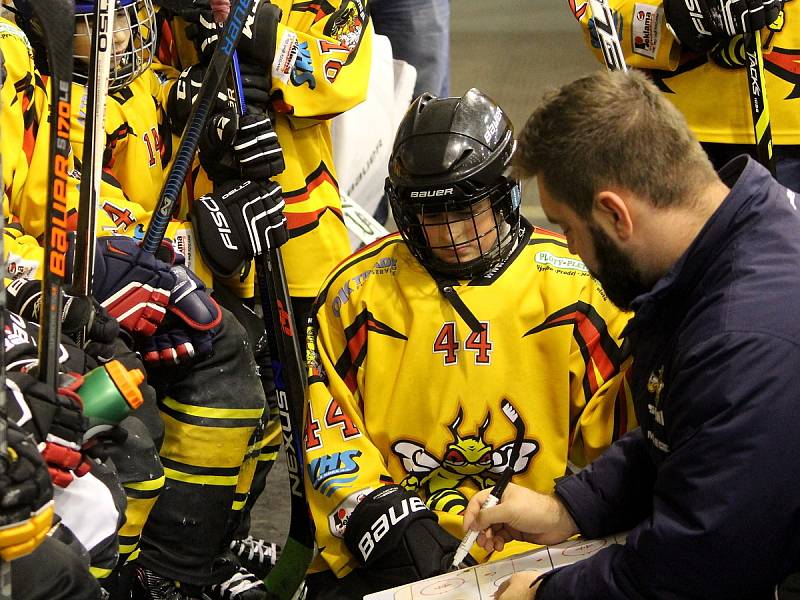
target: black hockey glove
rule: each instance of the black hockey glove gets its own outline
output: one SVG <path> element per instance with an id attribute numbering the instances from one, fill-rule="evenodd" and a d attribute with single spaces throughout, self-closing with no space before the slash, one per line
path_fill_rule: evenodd
<path id="1" fill-rule="evenodd" d="M 279 247 L 288 240 L 288 227 L 283 211 L 284 203 L 279 186 L 272 182 L 233 181 L 222 185 L 212 193 L 202 197 L 193 203 L 191 219 L 198 241 L 198 249 L 204 261 L 214 274 L 227 279 L 242 272 L 246 262 L 270 249 Z"/>
<path id="2" fill-rule="evenodd" d="M 263 112 L 253 110 L 239 117 L 233 109 L 211 116 L 199 143 L 199 155 L 201 164 L 211 179 L 217 184 L 231 180 L 266 180 L 282 172 L 285 167 L 283 154 L 269 117 Z"/>
<path id="3" fill-rule="evenodd" d="M 92 297 L 73 295 L 65 289 L 62 310 L 62 332 L 77 341 L 77 336 L 85 328 L 87 332 L 86 344 L 83 349 L 86 353 L 101 362 L 106 362 L 113 358 L 115 341 L 120 331 L 118 322 Z M 7 288 L 9 309 L 29 321 L 38 322 L 40 317 L 41 297 L 41 282 L 34 280 L 15 280 Z"/>
<path id="4" fill-rule="evenodd" d="M 193 105 L 197 98 L 205 73 L 205 68 L 199 65 L 193 65 L 183 71 L 173 85 L 169 92 L 165 109 L 166 115 L 171 132 L 180 137 L 185 127 Z M 216 95 L 215 110 L 224 110 L 228 105 L 228 96 L 221 91 Z"/>
<path id="5" fill-rule="evenodd" d="M 248 110 L 259 110 L 263 112 L 269 112 L 270 106 L 271 77 L 267 77 L 267 73 L 262 67 L 250 64 L 243 60 L 240 64 L 240 71 L 244 97 Z"/>
<path id="6" fill-rule="evenodd" d="M 251 12 L 243 29 L 237 48 L 240 59 L 260 66 L 266 74 L 271 71 L 277 40 L 277 26 L 282 15 L 281 9 L 267 0 L 255 0 Z M 214 20 L 212 12 L 200 12 L 198 20 L 187 27 L 186 32 L 188 38 L 193 41 L 202 64 L 207 64 L 217 43 L 222 29 Z"/>
<path id="7" fill-rule="evenodd" d="M 380 488 L 372 492 L 355 507 L 348 521 L 344 536 L 346 546 L 364 568 L 362 574 L 383 589 L 438 575 L 449 570 L 459 541 L 438 525 L 438 518 L 424 503 L 420 498 L 410 493 L 400 486 L 393 485 Z"/>
<path id="8" fill-rule="evenodd" d="M 43 459 L 33 439 L 14 423 L 9 421 L 7 431 L 8 454 L 0 458 L 0 559 L 8 561 L 30 553 L 44 540 L 53 520 L 53 489 L 49 474 Z"/>
<path id="9" fill-rule="evenodd" d="M 76 476 L 80 477 L 89 471 L 90 466 L 82 451 L 83 438 L 88 426 L 88 420 L 83 416 L 81 400 L 76 391 L 82 380 L 65 374 L 59 374 L 59 393 L 54 393 L 52 389 L 32 376 L 24 373 L 14 372 L 7 375 L 13 383 L 12 389 L 22 394 L 22 399 L 17 401 L 21 405 L 26 404 L 30 411 L 32 421 L 26 427 L 38 443 L 45 442 L 41 453 L 47 465 L 53 484 L 66 488 Z"/>
<path id="10" fill-rule="evenodd" d="M 699 52 L 707 52 L 716 42 L 741 34 L 762 29 L 775 21 L 781 12 L 783 0 L 664 0 L 664 6 L 666 21 L 680 42 L 692 50 Z"/>

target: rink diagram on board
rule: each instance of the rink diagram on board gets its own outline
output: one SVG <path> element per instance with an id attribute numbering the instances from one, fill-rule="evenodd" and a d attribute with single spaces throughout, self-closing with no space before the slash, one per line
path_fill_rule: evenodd
<path id="1" fill-rule="evenodd" d="M 557 545 L 537 549 L 501 560 L 464 569 L 365 596 L 363 600 L 492 600 L 499 586 L 515 572 L 534 570 L 544 573 L 561 566 L 568 565 L 591 556 L 600 550 L 613 544 L 623 544 L 625 540 L 624 533 L 606 538 L 588 540 L 582 539 L 570 540 Z"/>

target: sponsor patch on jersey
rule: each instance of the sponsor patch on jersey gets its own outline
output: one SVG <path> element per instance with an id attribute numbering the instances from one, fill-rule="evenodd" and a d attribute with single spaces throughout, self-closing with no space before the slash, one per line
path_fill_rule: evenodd
<path id="1" fill-rule="evenodd" d="M 661 30 L 660 25 L 663 20 L 663 8 L 644 4 L 636 3 L 634 7 L 631 25 L 631 42 L 633 52 L 651 59 L 655 58 L 658 52 L 661 40 Z"/>
<path id="2" fill-rule="evenodd" d="M 29 279 L 33 278 L 37 270 L 39 263 L 36 261 L 23 258 L 23 257 L 12 252 L 9 252 L 7 259 L 7 278 L 16 279 L 20 278 L 25 279 Z"/>
<path id="3" fill-rule="evenodd" d="M 185 227 L 180 227 L 175 231 L 174 236 L 173 243 L 175 251 L 184 257 L 186 268 L 195 272 L 195 248 L 193 231 L 189 228 Z"/>
<path id="4" fill-rule="evenodd" d="M 336 507 L 328 516 L 329 528 L 332 535 L 338 538 L 343 539 L 346 527 L 350 516 L 355 507 L 370 493 L 374 490 L 371 486 L 357 491 L 351 494 Z"/>
<path id="5" fill-rule="evenodd" d="M 355 459 L 362 455 L 361 450 L 346 450 L 315 458 L 309 462 L 308 467 L 309 476 L 312 483 L 312 487 L 325 495 L 330 496 L 339 489 L 347 487 L 356 479 L 356 475 L 347 476 L 358 472 L 359 466 Z"/>
<path id="6" fill-rule="evenodd" d="M 272 76 L 278 79 L 284 83 L 288 82 L 298 54 L 298 39 L 296 34 L 286 29 L 277 47 L 272 67 Z"/>
<path id="7" fill-rule="evenodd" d="M 353 292 L 361 287 L 370 276 L 375 275 L 395 275 L 397 268 L 397 262 L 395 258 L 384 257 L 380 259 L 369 269 L 352 278 L 348 279 L 336 294 L 331 303 L 332 309 L 336 317 L 340 317 L 340 313 L 342 306 L 348 303 Z"/>
<path id="8" fill-rule="evenodd" d="M 582 261 L 577 259 L 562 257 L 547 251 L 538 251 L 535 255 L 534 259 L 537 264 L 546 266 L 544 268 L 552 268 L 558 271 L 571 272 L 589 273 L 588 269 Z"/>

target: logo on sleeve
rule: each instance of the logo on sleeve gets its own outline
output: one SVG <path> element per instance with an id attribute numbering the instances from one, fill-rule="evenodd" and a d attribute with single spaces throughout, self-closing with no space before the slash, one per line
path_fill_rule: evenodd
<path id="1" fill-rule="evenodd" d="M 631 29 L 633 52 L 651 59 L 655 58 L 658 52 L 661 40 L 661 32 L 660 25 L 663 20 L 663 8 L 652 6 L 645 4 L 635 4 Z"/>

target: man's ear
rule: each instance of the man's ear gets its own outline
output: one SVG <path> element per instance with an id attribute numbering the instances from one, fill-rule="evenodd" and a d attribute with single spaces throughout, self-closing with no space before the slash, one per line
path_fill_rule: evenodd
<path id="1" fill-rule="evenodd" d="M 603 190 L 596 193 L 593 200 L 592 215 L 597 222 L 609 233 L 613 231 L 619 239 L 624 241 L 630 239 L 633 233 L 633 222 L 631 212 L 631 208 L 624 197 L 613 191 L 607 190 Z"/>

